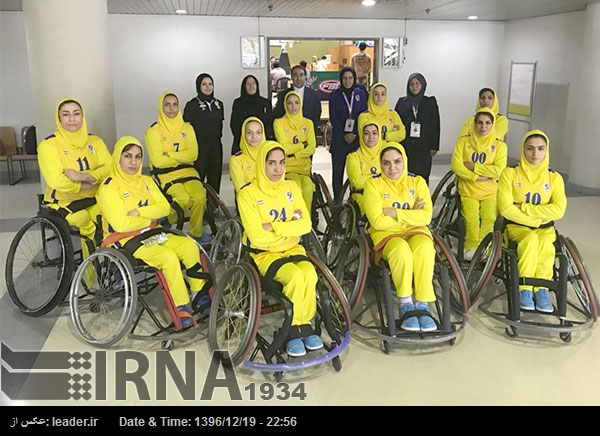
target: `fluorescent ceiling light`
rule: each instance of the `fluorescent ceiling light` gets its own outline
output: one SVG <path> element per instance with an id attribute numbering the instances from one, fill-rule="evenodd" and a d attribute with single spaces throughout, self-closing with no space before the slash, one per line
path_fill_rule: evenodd
<path id="1" fill-rule="evenodd" d="M 372 6 L 376 4 L 376 0 L 362 0 L 362 5 L 365 6 Z"/>
<path id="2" fill-rule="evenodd" d="M 479 17 L 475 15 L 471 15 L 467 17 L 470 20 L 477 20 L 478 18 Z"/>
<path id="3" fill-rule="evenodd" d="M 179 15 L 182 15 L 187 14 L 187 10 L 183 9 L 179 9 L 175 10 L 175 13 Z"/>

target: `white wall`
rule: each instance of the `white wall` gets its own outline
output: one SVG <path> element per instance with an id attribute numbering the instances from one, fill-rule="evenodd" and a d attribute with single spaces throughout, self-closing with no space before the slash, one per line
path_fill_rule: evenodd
<path id="1" fill-rule="evenodd" d="M 581 68 L 585 68 L 586 62 L 580 55 L 580 45 L 584 37 L 585 19 L 585 11 L 530 19 L 518 20 L 507 23 L 502 53 L 500 57 L 502 64 L 501 85 L 501 95 L 505 97 L 501 112 L 506 112 L 511 61 L 518 62 L 537 62 L 537 76 L 532 121 L 531 126 L 525 123 L 510 120 L 507 138 L 510 157 L 518 157 L 523 136 L 530 127 L 541 129 L 549 135 L 551 147 L 550 162 L 554 169 L 567 173 L 569 169 L 570 158 L 577 102 L 575 98 L 579 89 L 579 73 Z"/>
<path id="2" fill-rule="evenodd" d="M 406 62 L 400 69 L 379 69 L 379 80 L 388 86 L 390 104 L 394 105 L 397 99 L 405 93 L 407 76 L 414 71 L 421 72 L 428 81 L 427 94 L 436 96 L 440 107 L 442 122 L 441 154 L 451 154 L 462 121 L 474 111 L 478 89 L 486 85 L 498 91 L 501 112 L 505 112 L 508 89 L 508 70 L 511 60 L 540 62 L 538 83 L 568 85 L 578 67 L 577 40 L 583 33 L 584 12 L 507 23 L 486 22 L 412 21 L 398 20 L 260 19 L 260 33 L 271 38 L 306 38 L 323 37 L 341 39 L 403 36 L 406 29 L 408 44 L 405 48 Z M 233 100 L 238 96 L 241 79 L 248 73 L 259 77 L 262 95 L 267 95 L 267 70 L 241 69 L 239 37 L 256 35 L 258 26 L 257 19 L 223 17 L 116 15 L 110 14 L 108 18 L 114 89 L 117 136 L 131 134 L 142 139 L 144 130 L 157 118 L 157 100 L 164 89 L 176 92 L 183 104 L 195 95 L 195 77 L 202 72 L 209 72 L 215 79 L 215 95 L 225 103 L 224 154 L 227 162 L 232 139 L 228 124 Z M 18 126 L 32 123 L 33 109 L 21 12 L 1 12 L 0 26 L 2 30 L 1 97 L 0 123 Z M 563 137 L 573 123 L 563 118 L 554 119 L 551 110 L 541 118 L 552 139 L 554 158 L 558 146 L 567 157 L 570 145 L 564 145 Z M 566 126 L 558 133 L 550 130 L 561 124 Z M 546 107 L 565 105 L 563 101 L 556 101 Z M 511 151 L 516 140 L 509 136 Z M 40 138 L 52 132 L 38 132 Z M 4 38 L 9 30 L 11 38 Z M 568 169 L 568 164 L 557 169 Z"/>

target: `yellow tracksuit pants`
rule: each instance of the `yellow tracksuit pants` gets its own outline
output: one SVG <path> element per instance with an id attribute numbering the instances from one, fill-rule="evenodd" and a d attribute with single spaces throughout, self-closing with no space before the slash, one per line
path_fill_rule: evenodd
<path id="1" fill-rule="evenodd" d="M 182 183 L 176 183 L 169 188 L 167 192 L 182 208 L 186 212 L 190 212 L 189 229 L 189 233 L 194 237 L 198 237 L 202 236 L 203 219 L 207 201 L 204 186 L 199 180 L 192 180 Z M 176 220 L 176 215 L 173 211 L 169 218 L 169 222 L 174 223 Z"/>
<path id="2" fill-rule="evenodd" d="M 489 198 L 484 200 L 477 200 L 465 197 L 461 197 L 462 214 L 465 221 L 465 249 L 470 250 L 476 250 L 478 246 L 486 235 L 493 231 L 494 224 L 497 217 L 497 201 L 496 197 Z"/>

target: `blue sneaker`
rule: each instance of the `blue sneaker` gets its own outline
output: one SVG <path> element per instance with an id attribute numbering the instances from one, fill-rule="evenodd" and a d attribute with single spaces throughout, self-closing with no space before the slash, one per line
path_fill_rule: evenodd
<path id="1" fill-rule="evenodd" d="M 318 335 L 313 334 L 304 338 L 303 339 L 304 344 L 306 349 L 310 351 L 318 350 L 319 349 L 323 348 L 323 343 L 321 339 Z"/>
<path id="2" fill-rule="evenodd" d="M 194 320 L 191 313 L 190 309 L 187 305 L 177 306 L 178 315 L 181 321 L 182 327 L 182 328 L 186 328 L 191 326 L 194 324 Z"/>
<path id="3" fill-rule="evenodd" d="M 435 322 L 431 316 L 422 315 L 418 318 L 420 326 L 420 330 L 423 332 L 428 332 L 437 330 L 437 326 Z M 431 313 L 430 309 L 426 303 L 420 302 L 416 304 L 416 310 L 420 310 L 425 311 Z"/>
<path id="4" fill-rule="evenodd" d="M 400 327 L 404 330 L 408 331 L 419 332 L 421 329 L 419 322 L 416 316 L 405 318 L 402 322 Z M 400 306 L 400 318 L 402 319 L 403 315 L 408 312 L 416 310 L 413 303 L 407 303 Z"/>
<path id="5" fill-rule="evenodd" d="M 554 310 L 553 304 L 552 304 L 548 290 L 544 288 L 540 288 L 537 292 L 534 293 L 535 305 L 536 310 L 547 313 L 552 313 Z"/>
<path id="6" fill-rule="evenodd" d="M 535 309 L 535 307 L 533 299 L 533 295 L 532 291 L 528 290 L 524 290 L 520 291 L 520 308 L 523 310 L 527 310 L 531 311 Z"/>
<path id="7" fill-rule="evenodd" d="M 306 349 L 303 341 L 299 338 L 295 338 L 287 342 L 286 347 L 286 351 L 289 357 L 300 357 L 306 355 Z"/>

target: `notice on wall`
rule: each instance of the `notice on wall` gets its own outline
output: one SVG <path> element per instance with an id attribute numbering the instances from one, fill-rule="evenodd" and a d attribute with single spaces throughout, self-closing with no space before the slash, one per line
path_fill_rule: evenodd
<path id="1" fill-rule="evenodd" d="M 532 117 L 535 85 L 535 79 L 537 62 L 531 63 L 521 63 L 511 62 L 511 68 L 509 88 L 508 111 L 509 115 L 517 115 L 523 117 Z"/>

